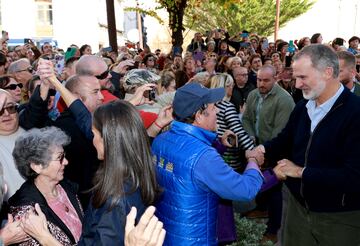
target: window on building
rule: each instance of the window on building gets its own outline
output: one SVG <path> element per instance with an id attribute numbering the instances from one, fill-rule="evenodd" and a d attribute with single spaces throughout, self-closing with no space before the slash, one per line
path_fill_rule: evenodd
<path id="1" fill-rule="evenodd" d="M 51 25 L 53 24 L 52 11 L 52 5 L 51 1 L 36 1 L 37 5 L 37 21 L 39 25 Z"/>

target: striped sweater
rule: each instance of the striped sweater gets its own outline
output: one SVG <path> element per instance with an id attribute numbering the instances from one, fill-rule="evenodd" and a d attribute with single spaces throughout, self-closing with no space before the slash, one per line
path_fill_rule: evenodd
<path id="1" fill-rule="evenodd" d="M 236 134 L 238 139 L 238 148 L 227 148 L 222 157 L 225 161 L 227 163 L 233 168 L 238 171 L 241 166 L 241 153 L 244 153 L 240 149 L 244 150 L 248 150 L 254 148 L 254 143 L 250 137 L 244 129 L 237 113 L 234 105 L 227 101 L 221 101 L 215 104 L 219 110 L 217 114 L 217 124 L 218 126 L 217 133 L 220 138 L 224 134 L 225 130 L 230 130 Z"/>

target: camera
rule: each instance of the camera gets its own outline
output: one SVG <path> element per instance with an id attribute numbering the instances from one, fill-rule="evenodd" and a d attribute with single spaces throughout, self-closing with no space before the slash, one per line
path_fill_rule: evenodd
<path id="1" fill-rule="evenodd" d="M 237 146 L 236 145 L 236 137 L 233 135 L 229 135 L 227 138 L 227 142 L 233 147 Z"/>
<path id="2" fill-rule="evenodd" d="M 154 101 L 156 97 L 156 88 L 153 88 L 153 89 L 149 91 L 149 100 Z"/>
<path id="3" fill-rule="evenodd" d="M 33 41 L 32 40 L 28 38 L 24 38 L 24 44 L 29 44 Z"/>

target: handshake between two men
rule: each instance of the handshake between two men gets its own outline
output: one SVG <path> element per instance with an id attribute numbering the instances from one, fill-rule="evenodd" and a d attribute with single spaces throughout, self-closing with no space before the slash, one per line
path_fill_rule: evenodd
<path id="1" fill-rule="evenodd" d="M 283 159 L 278 161 L 276 166 L 273 169 L 274 172 L 276 176 L 279 180 L 284 180 L 288 177 L 297 178 L 301 178 L 303 172 L 305 168 L 303 167 L 298 166 L 291 161 L 287 159 Z M 246 151 L 246 157 L 248 161 L 255 161 L 261 167 L 264 163 L 264 159 L 265 149 L 263 145 L 260 145 L 251 150 Z"/>

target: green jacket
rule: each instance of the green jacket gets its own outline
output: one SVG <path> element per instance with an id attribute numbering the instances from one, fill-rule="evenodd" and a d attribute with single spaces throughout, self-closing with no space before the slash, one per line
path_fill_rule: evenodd
<path id="1" fill-rule="evenodd" d="M 354 82 L 355 88 L 354 89 L 354 93 L 356 96 L 360 96 L 360 84 L 356 82 Z"/>
<path id="2" fill-rule="evenodd" d="M 259 133 L 257 137 L 256 134 L 256 113 L 258 102 L 261 96 L 258 89 L 251 91 L 247 98 L 246 105 L 246 109 L 242 118 L 243 122 L 243 128 L 247 131 L 249 135 L 254 136 L 258 138 L 258 144 L 262 144 L 267 141 L 277 136 L 280 131 L 284 128 L 295 105 L 295 104 L 290 94 L 280 87 L 279 85 L 275 84 L 273 88 L 265 97 L 262 106 L 260 110 L 259 121 Z"/>

